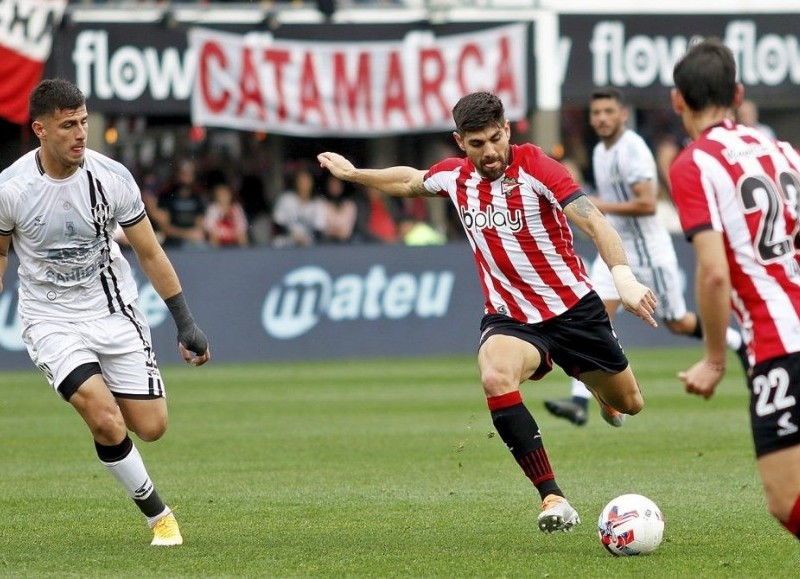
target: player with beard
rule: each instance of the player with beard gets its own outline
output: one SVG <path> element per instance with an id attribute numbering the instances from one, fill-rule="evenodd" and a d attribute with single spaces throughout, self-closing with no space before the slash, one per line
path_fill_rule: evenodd
<path id="1" fill-rule="evenodd" d="M 653 289 L 659 304 L 659 318 L 672 333 L 702 340 L 703 332 L 701 320 L 694 312 L 688 311 L 682 291 L 682 279 L 671 236 L 656 216 L 658 184 L 655 158 L 644 141 L 636 132 L 627 128 L 628 110 L 621 91 L 612 87 L 595 90 L 591 95 L 590 123 L 599 140 L 593 151 L 593 166 L 597 196 L 591 199 L 620 235 L 631 268 L 637 278 Z M 588 422 L 588 406 L 591 393 L 579 379 L 572 378 L 572 399 L 548 400 L 544 402 L 545 408 L 554 415 L 580 426 Z M 621 303 L 612 276 L 601 255 L 591 265 L 590 276 L 594 288 L 604 303 L 612 322 Z M 748 365 L 743 339 L 737 330 L 728 328 L 727 343 L 739 356 L 746 370 Z M 619 413 L 607 417 L 612 426 L 621 427 L 626 415 Z"/>
<path id="2" fill-rule="evenodd" d="M 644 404 L 640 389 L 604 309 L 574 248 L 567 218 L 592 239 L 610 269 L 624 307 L 655 327 L 653 316 L 657 301 L 651 290 L 637 281 L 631 271 L 618 235 L 563 167 L 532 144 L 510 145 L 510 125 L 499 97 L 488 92 L 476 92 L 462 97 L 453 109 L 455 142 L 467 157 L 445 159 L 425 171 L 405 166 L 361 170 L 339 154 L 328 152 L 317 155 L 321 165 L 339 179 L 362 184 L 399 197 L 437 196 L 449 198 L 455 206 L 473 250 L 485 301 L 478 355 L 479 372 L 493 424 L 526 476 L 533 482 L 543 503 L 537 526 L 544 532 L 568 531 L 581 522 L 578 513 L 569 503 L 557 483 L 537 424 L 523 402 L 519 387 L 525 380 L 543 378 L 556 363 L 569 375 L 581 378 L 600 402 L 603 412 L 639 413 Z"/>
<path id="3" fill-rule="evenodd" d="M 19 259 L 19 310 L 23 340 L 32 359 L 58 395 L 74 407 L 89 428 L 99 460 L 139 508 L 153 532 L 152 546 L 176 546 L 183 542 L 176 518 L 157 493 L 128 429 L 144 441 L 156 441 L 166 432 L 168 417 L 165 389 L 152 347 L 147 321 L 136 305 L 137 287 L 130 268 L 113 236 L 118 225 L 122 227 L 142 269 L 167 306 L 176 323 L 178 347 L 185 361 L 199 367 L 211 358 L 207 338 L 193 320 L 177 276 L 154 233 L 138 187 L 129 171 L 122 164 L 87 148 L 88 114 L 83 93 L 73 84 L 56 78 L 40 82 L 30 96 L 30 119 L 41 146 L 23 156 L 0 174 L 0 292 L 11 242 Z M 74 485 L 76 496 L 81 497 L 80 479 Z"/>

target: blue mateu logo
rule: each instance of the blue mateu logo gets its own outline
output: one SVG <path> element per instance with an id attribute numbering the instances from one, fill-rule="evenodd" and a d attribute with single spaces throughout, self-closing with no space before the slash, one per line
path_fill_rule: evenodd
<path id="1" fill-rule="evenodd" d="M 291 339 L 305 334 L 324 318 L 334 322 L 346 321 L 387 319 L 398 320 L 414 315 L 421 318 L 444 317 L 449 307 L 456 275 L 451 271 L 428 271 L 417 275 L 407 272 L 402 272 L 389 276 L 384 267 L 375 264 L 365 275 L 345 274 L 335 279 L 324 269 L 318 266 L 306 266 L 287 272 L 280 285 L 273 286 L 267 293 L 262 309 L 262 324 L 268 335 L 280 339 Z"/>

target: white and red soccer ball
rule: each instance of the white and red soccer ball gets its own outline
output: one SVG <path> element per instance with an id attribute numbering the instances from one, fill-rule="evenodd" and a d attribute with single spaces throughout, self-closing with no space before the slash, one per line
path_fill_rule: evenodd
<path id="1" fill-rule="evenodd" d="M 625 494 L 612 499 L 601 512 L 598 522 L 598 534 L 602 545 L 611 553 L 616 556 L 630 556 L 651 554 L 662 543 L 664 527 L 664 518 L 658 506 L 650 499 L 638 494 Z"/>

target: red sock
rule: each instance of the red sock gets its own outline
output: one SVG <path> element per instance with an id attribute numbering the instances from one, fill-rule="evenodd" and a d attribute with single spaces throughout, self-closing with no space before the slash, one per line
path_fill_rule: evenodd
<path id="1" fill-rule="evenodd" d="M 500 410 L 514 406 L 522 403 L 521 393 L 518 391 L 513 391 L 508 393 L 496 396 L 491 396 L 487 397 L 487 403 L 490 411 Z"/>
<path id="2" fill-rule="evenodd" d="M 544 447 L 540 447 L 517 460 L 524 473 L 532 482 L 537 487 L 546 481 L 554 479 L 555 477 L 546 452 L 545 453 Z"/>
<path id="3" fill-rule="evenodd" d="M 800 539 L 800 496 L 798 496 L 789 517 L 788 521 L 781 523 L 787 530 L 799 539 Z"/>

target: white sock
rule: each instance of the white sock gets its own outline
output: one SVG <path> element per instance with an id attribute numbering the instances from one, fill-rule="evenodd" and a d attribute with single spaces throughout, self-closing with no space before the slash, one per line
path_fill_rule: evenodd
<path id="1" fill-rule="evenodd" d="M 150 496 L 154 488 L 153 484 L 149 477 L 140 454 L 134 443 L 131 450 L 126 457 L 119 461 L 113 462 L 101 462 L 117 481 L 122 485 L 129 497 L 135 500 L 143 500 Z"/>
<path id="2" fill-rule="evenodd" d="M 592 396 L 591 392 L 587 388 L 581 381 L 574 378 L 572 378 L 572 386 L 571 393 L 573 397 L 577 397 L 587 399 L 591 398 Z"/>
<path id="3" fill-rule="evenodd" d="M 165 506 L 164 510 L 156 516 L 152 517 L 147 517 L 147 524 L 151 529 L 155 524 L 157 522 L 162 518 L 172 512 L 170 508 Z"/>

